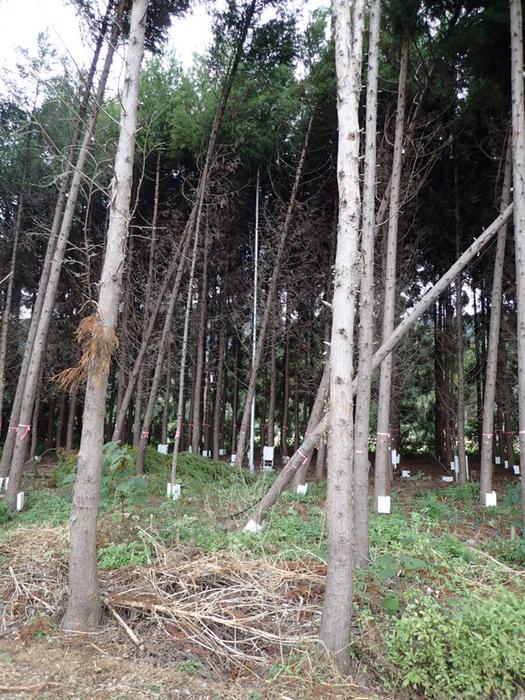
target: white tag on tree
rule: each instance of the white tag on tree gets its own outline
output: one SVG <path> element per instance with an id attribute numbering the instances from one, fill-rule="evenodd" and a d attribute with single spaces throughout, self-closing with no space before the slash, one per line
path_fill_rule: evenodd
<path id="1" fill-rule="evenodd" d="M 507 469 L 509 468 L 509 464 L 508 460 L 504 460 L 504 468 Z"/>
<path id="2" fill-rule="evenodd" d="M 236 459 L 236 454 L 232 454 L 230 458 L 230 465 L 234 466 Z"/>
<path id="3" fill-rule="evenodd" d="M 391 460 L 392 466 L 396 466 L 398 463 L 397 458 L 397 454 L 396 449 L 392 449 L 391 452 Z"/>
<path id="4" fill-rule="evenodd" d="M 244 526 L 243 532 L 251 533 L 255 533 L 260 531 L 262 529 L 262 525 L 258 524 L 255 520 L 251 519 L 252 520 L 249 520 L 245 527 Z"/>
<path id="5" fill-rule="evenodd" d="M 21 511 L 23 509 L 25 500 L 25 496 L 24 492 L 19 492 L 17 493 L 16 504 L 16 509 L 17 511 Z"/>
<path id="6" fill-rule="evenodd" d="M 378 513 L 389 514 L 391 505 L 391 500 L 390 496 L 378 496 Z"/>
<path id="7" fill-rule="evenodd" d="M 307 494 L 308 484 L 306 483 L 304 484 L 298 484 L 296 489 L 296 493 L 300 495 L 305 495 Z"/>
<path id="8" fill-rule="evenodd" d="M 500 465 L 501 463 L 501 457 L 499 456 L 495 456 L 495 463 L 496 465 Z"/>
<path id="9" fill-rule="evenodd" d="M 497 495 L 495 491 L 493 491 L 489 493 L 485 493 L 485 506 L 488 507 L 495 507 L 497 504 Z"/>
<path id="10" fill-rule="evenodd" d="M 226 455 L 226 450 L 223 448 L 219 448 L 219 457 L 222 457 Z"/>
<path id="11" fill-rule="evenodd" d="M 178 500 L 176 499 L 180 498 L 181 492 L 181 485 L 179 484 L 173 484 L 172 487 L 171 496 L 173 500 Z"/>
<path id="12" fill-rule="evenodd" d="M 401 477 L 404 478 L 409 478 L 410 476 L 410 470 L 402 470 L 401 473 Z"/>
<path id="13" fill-rule="evenodd" d="M 166 455 L 168 454 L 168 444 L 158 444 L 157 449 L 158 453 Z"/>
<path id="14" fill-rule="evenodd" d="M 3 485 L 4 479 L 3 477 L 0 477 L 0 490 L 1 490 Z"/>
<path id="15" fill-rule="evenodd" d="M 442 481 L 448 483 L 453 483 L 454 479 L 454 477 L 452 476 L 442 476 Z"/>
<path id="16" fill-rule="evenodd" d="M 520 475 L 520 465 L 515 465 L 517 464 L 513 465 L 514 474 L 516 475 Z"/>

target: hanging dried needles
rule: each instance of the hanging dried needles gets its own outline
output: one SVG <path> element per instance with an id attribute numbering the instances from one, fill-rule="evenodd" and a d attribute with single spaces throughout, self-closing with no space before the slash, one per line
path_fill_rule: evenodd
<path id="1" fill-rule="evenodd" d="M 88 316 L 81 321 L 75 333 L 76 340 L 80 347 L 82 352 L 79 364 L 75 367 L 69 368 L 52 377 L 51 380 L 57 382 L 63 390 L 71 392 L 87 379 L 90 372 L 95 382 L 108 372 L 112 354 L 118 344 L 118 340 L 113 328 L 104 324 L 101 312 L 97 309 L 95 313 Z"/>

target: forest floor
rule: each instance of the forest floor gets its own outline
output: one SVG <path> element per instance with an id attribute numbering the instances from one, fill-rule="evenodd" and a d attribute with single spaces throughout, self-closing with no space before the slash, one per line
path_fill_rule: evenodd
<path id="1" fill-rule="evenodd" d="M 478 484 L 459 486 L 442 482 L 443 468 L 425 458 L 403 460 L 412 478 L 394 480 L 392 515 L 371 517 L 371 567 L 356 573 L 351 678 L 341 678 L 330 664 L 317 641 L 326 573 L 325 484 L 311 485 L 306 496 L 284 493 L 260 534 L 241 533 L 252 507 L 266 490 L 271 474 L 244 481 L 226 465 L 183 454 L 179 473 L 184 495 L 175 503 L 163 497 L 169 460 L 148 449 L 146 487 L 131 479 L 133 452 L 124 447 L 106 456 L 97 546 L 104 619 L 95 634 L 71 636 L 58 629 L 67 596 L 67 526 L 75 461 L 63 459 L 55 469 L 25 475 L 26 508 L 11 518 L 0 502 L 0 634 L 0 698 L 59 699 L 190 698 L 216 700 L 294 700 L 342 698 L 459 698 L 518 697 L 525 685 L 525 651 L 521 642 L 525 625 L 525 541 L 510 538 L 511 530 L 519 525 L 519 484 L 504 470 L 496 472 L 497 508 L 480 508 Z"/>

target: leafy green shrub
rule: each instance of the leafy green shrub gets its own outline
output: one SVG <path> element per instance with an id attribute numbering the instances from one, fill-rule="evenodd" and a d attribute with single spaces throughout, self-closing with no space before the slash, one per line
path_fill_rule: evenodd
<path id="1" fill-rule="evenodd" d="M 499 560 L 520 566 L 525 566 L 525 540 L 519 538 L 514 540 L 498 538 L 486 543 L 486 545 L 491 553 Z"/>
<path id="2" fill-rule="evenodd" d="M 442 498 L 448 500 L 466 502 L 474 502 L 479 501 L 480 495 L 480 484 L 475 482 L 458 485 L 453 485 L 442 492 Z"/>
<path id="3" fill-rule="evenodd" d="M 135 457 L 133 449 L 126 445 L 122 446 L 117 442 L 109 442 L 104 445 L 101 485 L 101 500 L 114 506 L 119 502 L 123 508 L 132 509 L 138 505 L 142 505 L 146 502 L 148 491 L 148 480 L 136 476 L 135 467 Z M 76 458 L 68 457 L 59 464 L 55 473 L 58 484 L 64 486 L 71 484 L 76 480 L 77 466 Z"/>
<path id="4" fill-rule="evenodd" d="M 13 515 L 11 510 L 8 504 L 4 499 L 0 503 L 0 524 L 5 524 L 12 520 Z"/>
<path id="5" fill-rule="evenodd" d="M 151 563 L 152 555 L 150 547 L 144 541 L 133 541 L 127 543 L 111 544 L 99 550 L 98 555 L 98 564 L 103 569 L 115 569 L 130 565 L 138 566 Z"/>
<path id="6" fill-rule="evenodd" d="M 69 518 L 71 503 L 70 497 L 53 489 L 39 489 L 26 493 L 26 508 L 20 513 L 16 515 L 16 521 L 27 524 L 46 524 L 54 526 L 62 524 Z"/>
<path id="7" fill-rule="evenodd" d="M 427 698 L 474 700 L 482 698 L 511 698 L 515 696 L 517 687 L 525 682 L 525 648 L 522 642 L 522 636 L 525 629 L 525 608 L 519 596 L 499 588 L 490 599 L 476 595 L 463 599 L 452 609 L 443 607 L 433 598 L 426 598 L 408 606 L 406 614 L 396 621 L 388 642 L 388 658 L 395 666 L 403 687 L 412 687 Z"/>

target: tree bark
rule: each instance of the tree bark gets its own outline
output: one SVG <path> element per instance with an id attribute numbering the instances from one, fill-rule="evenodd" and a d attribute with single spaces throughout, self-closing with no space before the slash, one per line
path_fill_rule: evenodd
<path id="1" fill-rule="evenodd" d="M 458 273 L 455 283 L 456 326 L 457 352 L 457 411 L 456 415 L 457 425 L 457 442 L 459 471 L 458 478 L 460 485 L 467 482 L 465 443 L 465 380 L 464 357 L 463 313 L 462 294 L 462 274 Z M 460 233 L 461 221 L 459 203 L 459 189 L 457 167 L 456 162 L 454 169 L 455 213 L 456 241 L 456 258 L 460 257 L 461 241 Z"/>
<path id="2" fill-rule="evenodd" d="M 382 338 L 384 343 L 393 332 L 395 319 L 397 246 L 403 149 L 406 105 L 406 94 L 410 43 L 407 36 L 402 42 L 398 90 L 393 165 L 391 184 L 387 240 L 387 250 L 383 307 Z M 378 497 L 389 495 L 391 487 L 390 430 L 389 424 L 392 381 L 392 366 L 393 358 L 389 354 L 381 365 L 380 373 L 377 423 L 377 444 L 375 460 L 374 497 L 375 508 L 377 511 Z"/>
<path id="3" fill-rule="evenodd" d="M 208 236 L 206 236 L 204 242 L 202 279 L 201 286 L 196 347 L 195 377 L 193 398 L 192 433 L 192 449 L 195 454 L 199 453 L 201 438 L 202 407 L 202 392 L 205 350 L 205 337 L 207 313 L 208 279 L 208 246 L 209 248 Z"/>
<path id="4" fill-rule="evenodd" d="M 78 457 L 78 469 L 70 521 L 70 542 L 68 603 L 61 627 L 67 631 L 87 631 L 97 625 L 100 619 L 101 607 L 96 564 L 96 526 L 99 503 L 101 470 L 103 454 L 105 401 L 110 364 L 92 360 L 88 373 L 81 441 Z M 143 56 L 148 0 L 134 0 L 131 11 L 130 27 L 123 88 L 119 140 L 116 154 L 105 256 L 99 287 L 97 322 L 103 326 L 107 352 L 111 354 L 116 342 L 115 330 L 122 287 L 122 276 L 130 215 L 130 208 L 139 90 L 140 68 Z"/>
<path id="5" fill-rule="evenodd" d="M 359 357 L 355 414 L 354 475 L 354 566 L 359 567 L 366 566 L 369 558 L 368 503 L 369 468 L 368 449 L 373 347 L 374 274 L 375 200 L 376 195 L 377 123 L 377 91 L 379 67 L 379 39 L 381 0 L 372 0 L 370 8 L 370 19 L 366 111 L 366 132 L 361 241 L 362 263 L 359 316 Z"/>
<path id="6" fill-rule="evenodd" d="M 226 348 L 226 319 L 224 318 L 225 308 L 224 300 L 226 293 L 226 280 L 224 278 L 220 296 L 219 315 L 220 321 L 219 338 L 218 342 L 217 375 L 214 403 L 213 420 L 213 459 L 218 461 L 221 442 L 221 417 L 222 413 L 221 408 L 223 404 L 224 376 L 225 346 Z"/>
<path id="7" fill-rule="evenodd" d="M 522 6 L 520 0 L 510 0 L 511 40 L 512 122 L 513 184 L 514 212 L 514 236 L 515 240 L 517 320 L 518 374 L 519 439 L 521 468 L 525 470 L 525 103 L 525 94 L 523 80 L 523 29 Z M 522 519 L 525 528 L 525 488 L 522 488 Z"/>
<path id="8" fill-rule="evenodd" d="M 488 347 L 483 410 L 482 435 L 482 444 L 480 466 L 480 499 L 481 505 L 485 505 L 485 494 L 492 492 L 493 456 L 494 411 L 496 396 L 496 387 L 498 360 L 498 352 L 501 318 L 502 288 L 507 228 L 506 224 L 499 231 L 494 265 Z M 505 172 L 501 198 L 501 210 L 509 205 L 512 176 L 512 162 L 511 141 L 506 156 Z M 512 468 L 510 461 L 508 466 Z"/>
<path id="9" fill-rule="evenodd" d="M 352 542 L 353 518 L 353 410 L 352 379 L 354 356 L 354 324 L 359 275 L 356 265 L 361 205 L 359 181 L 360 131 L 359 122 L 359 108 L 364 22 L 364 0 L 357 0 L 350 4 L 345 0 L 332 0 L 332 9 L 335 44 L 338 124 L 339 128 L 337 166 L 339 209 L 338 230 L 332 308 L 332 325 L 330 355 L 330 386 L 329 407 L 327 515 L 328 563 L 325 596 L 322 615 L 320 637 L 329 652 L 334 655 L 338 667 L 344 672 L 348 672 L 350 659 L 348 647 L 350 639 L 353 589 Z"/>

